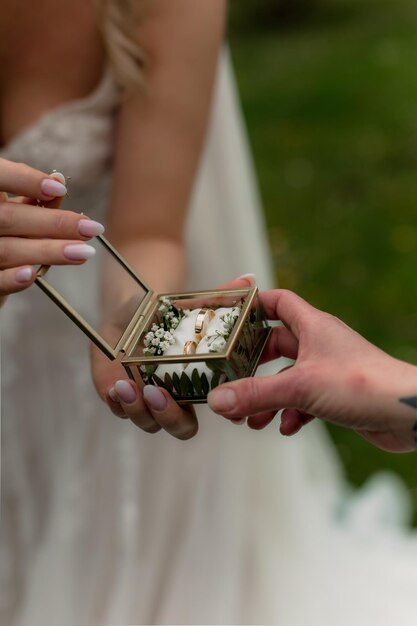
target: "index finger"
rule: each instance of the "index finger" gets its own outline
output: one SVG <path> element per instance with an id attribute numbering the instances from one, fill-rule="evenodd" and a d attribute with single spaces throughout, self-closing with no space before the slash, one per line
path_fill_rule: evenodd
<path id="1" fill-rule="evenodd" d="M 249 287 L 253 287 L 256 282 L 256 277 L 252 274 L 248 274 L 231 280 L 224 283 L 218 286 L 217 289 L 230 290 L 239 289 L 243 289 Z"/>
<path id="2" fill-rule="evenodd" d="M 33 168 L 23 163 L 17 163 L 4 159 L 0 159 L 0 190 L 4 192 L 10 193 L 21 196 L 25 196 L 46 201 L 50 201 L 52 198 L 65 196 L 67 192 L 66 186 L 61 182 L 52 174 L 51 176 Z"/>
<path id="3" fill-rule="evenodd" d="M 311 316 L 318 312 L 315 308 L 293 292 L 286 290 L 277 289 L 268 291 L 260 292 L 259 297 L 261 303 L 264 309 L 267 319 L 272 320 L 280 320 L 291 330 L 297 339 L 299 339 L 300 331 L 303 324 L 307 321 L 311 320 Z"/>

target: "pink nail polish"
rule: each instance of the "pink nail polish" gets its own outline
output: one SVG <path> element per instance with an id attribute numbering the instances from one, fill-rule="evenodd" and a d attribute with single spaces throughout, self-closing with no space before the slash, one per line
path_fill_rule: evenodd
<path id="1" fill-rule="evenodd" d="M 238 279 L 246 279 L 250 284 L 254 286 L 256 283 L 257 282 L 256 275 L 252 273 L 248 273 L 240 276 Z"/>
<path id="2" fill-rule="evenodd" d="M 135 389 L 132 386 L 127 380 L 120 380 L 115 383 L 114 388 L 116 393 L 121 402 L 128 404 L 132 404 L 135 401 L 137 397 Z"/>
<path id="3" fill-rule="evenodd" d="M 144 399 L 151 408 L 158 412 L 164 411 L 167 407 L 167 400 L 165 396 L 159 388 L 153 385 L 146 385 L 143 390 Z"/>
<path id="4" fill-rule="evenodd" d="M 105 229 L 103 225 L 93 220 L 85 219 L 81 219 L 78 225 L 78 229 L 80 234 L 85 237 L 94 237 L 103 234 Z"/>
<path id="5" fill-rule="evenodd" d="M 68 260 L 75 261 L 87 260 L 93 257 L 96 252 L 95 248 L 87 244 L 67 244 L 64 248 L 64 255 Z"/>
<path id="6" fill-rule="evenodd" d="M 66 183 L 66 179 L 64 175 L 60 172 L 54 171 L 49 175 L 50 177 L 51 178 L 57 180 L 57 181 L 62 183 L 65 187 Z"/>
<path id="7" fill-rule="evenodd" d="M 113 402 L 119 402 L 119 399 L 115 390 L 114 387 L 113 387 L 108 390 L 108 395 Z"/>
<path id="8" fill-rule="evenodd" d="M 49 178 L 45 178 L 41 183 L 41 189 L 44 194 L 51 197 L 62 197 L 66 195 L 67 191 L 66 186 L 59 182 Z"/>
<path id="9" fill-rule="evenodd" d="M 33 276 L 33 268 L 22 268 L 18 270 L 17 269 L 15 276 L 15 278 L 16 282 L 21 283 L 25 283 L 30 282 Z"/>

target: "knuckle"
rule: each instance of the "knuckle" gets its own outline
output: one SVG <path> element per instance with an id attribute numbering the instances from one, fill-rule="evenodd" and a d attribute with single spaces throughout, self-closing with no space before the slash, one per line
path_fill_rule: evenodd
<path id="1" fill-rule="evenodd" d="M 40 242 L 40 253 L 44 263 L 46 260 L 50 261 L 52 256 L 51 241 L 50 241 L 46 239 L 41 241 Z"/>
<path id="2" fill-rule="evenodd" d="M 307 407 L 309 403 L 312 391 L 322 389 L 326 380 L 326 376 L 322 367 L 313 363 L 309 363 L 297 369 L 296 375 L 293 378 L 292 384 L 293 384 L 292 396 L 294 397 L 294 402 L 297 407 L 303 409 Z"/>
<path id="3" fill-rule="evenodd" d="M 261 406 L 265 397 L 261 394 L 259 386 L 257 379 L 252 377 L 247 379 L 245 386 L 240 393 L 237 394 L 238 401 L 235 413 L 240 415 L 244 413 L 247 415 L 248 411 L 243 411 L 243 403 L 249 410 L 249 413 Z"/>
<path id="4" fill-rule="evenodd" d="M 54 226 L 57 236 L 65 236 L 66 234 L 73 233 L 74 229 L 73 223 L 73 219 L 72 215 L 66 212 L 62 211 L 58 211 L 55 217 Z"/>
<path id="5" fill-rule="evenodd" d="M 12 203 L 8 202 L 0 203 L 0 229 L 4 231 L 10 230 L 13 226 L 14 222 L 15 210 Z"/>

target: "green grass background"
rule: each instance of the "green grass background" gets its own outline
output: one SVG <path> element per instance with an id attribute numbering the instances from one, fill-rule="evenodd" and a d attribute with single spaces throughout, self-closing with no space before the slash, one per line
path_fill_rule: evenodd
<path id="1" fill-rule="evenodd" d="M 369 339 L 393 355 L 417 364 L 417 3 L 409 0 L 299 0 L 296 15 L 274 14 L 274 0 L 232 0 L 230 26 L 231 48 L 262 193 L 279 286 L 295 290 L 315 305 L 339 316 Z M 391 469 L 399 473 L 407 483 L 417 514 L 417 458 L 415 454 L 391 455 L 375 449 L 356 435 L 341 429 L 331 428 L 331 433 L 345 465 L 348 479 L 357 486 L 378 469 Z"/>

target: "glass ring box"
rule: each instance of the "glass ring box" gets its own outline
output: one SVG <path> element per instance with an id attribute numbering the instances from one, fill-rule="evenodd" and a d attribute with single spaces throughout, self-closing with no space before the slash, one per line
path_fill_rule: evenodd
<path id="1" fill-rule="evenodd" d="M 209 390 L 224 382 L 254 375 L 270 331 L 255 287 L 235 290 L 218 290 L 170 294 L 154 294 L 103 236 L 97 236 L 89 243 L 95 247 L 96 255 L 82 266 L 41 266 L 37 272 L 37 284 L 100 349 L 108 358 L 120 360 L 131 380 L 165 387 L 180 404 L 206 403 Z M 100 313 L 100 319 L 94 319 L 95 311 Z M 94 301 L 87 304 L 88 297 Z"/>

